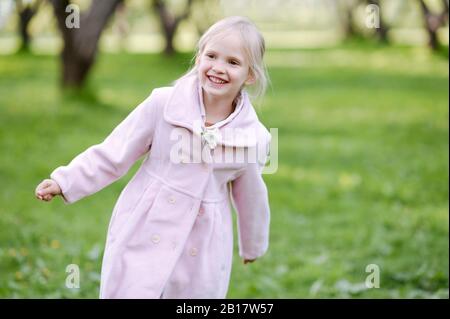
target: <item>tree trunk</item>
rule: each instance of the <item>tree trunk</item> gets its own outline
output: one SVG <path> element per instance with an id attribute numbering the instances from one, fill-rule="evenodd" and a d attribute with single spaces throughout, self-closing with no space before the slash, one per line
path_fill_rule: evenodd
<path id="1" fill-rule="evenodd" d="M 425 23 L 425 27 L 427 31 L 428 35 L 428 44 L 430 48 L 436 51 L 440 49 L 440 44 L 438 40 L 437 33 L 438 29 L 445 24 L 445 21 L 448 20 L 448 3 L 444 0 L 442 1 L 444 8 L 442 14 L 433 14 L 426 4 L 424 0 L 419 0 L 420 5 L 424 16 Z"/>
<path id="2" fill-rule="evenodd" d="M 94 63 L 94 56 L 91 56 L 84 58 L 78 54 L 76 50 L 73 50 L 68 47 L 64 47 L 62 55 L 62 66 L 63 68 L 62 83 L 64 87 L 81 88 L 84 83 L 88 73 L 91 67 Z"/>
<path id="3" fill-rule="evenodd" d="M 26 9 L 20 12 L 19 15 L 20 19 L 19 20 L 19 30 L 21 38 L 21 46 L 19 50 L 22 51 L 29 51 L 30 41 L 30 36 L 28 32 L 28 26 L 31 19 L 32 15 L 30 17 L 30 13 L 31 9 L 27 8 Z"/>
<path id="4" fill-rule="evenodd" d="M 354 37 L 358 34 L 357 33 L 355 30 L 353 20 L 353 8 L 351 7 L 347 7 L 345 10 L 344 15 L 345 13 L 345 18 L 344 31 L 348 38 L 349 37 Z"/>
<path id="5" fill-rule="evenodd" d="M 167 7 L 165 2 L 162 0 L 153 0 L 153 8 L 160 19 L 161 26 L 165 39 L 165 43 L 164 54 L 171 55 L 175 53 L 175 50 L 173 42 L 179 23 L 183 20 L 187 18 L 190 14 L 191 7 L 193 0 L 188 0 L 186 7 L 184 11 L 181 15 L 177 16 L 170 13 Z"/>
<path id="6" fill-rule="evenodd" d="M 70 4 L 70 0 L 51 0 L 58 22 L 58 26 L 63 38 L 64 43 L 64 47 L 61 54 L 62 68 L 62 75 L 61 82 L 63 87 L 81 88 L 85 83 L 90 70 L 95 61 L 98 47 L 98 42 L 102 32 L 106 25 L 110 17 L 114 12 L 117 6 L 123 0 L 101 0 L 93 1 L 87 12 L 80 13 L 80 24 L 79 28 L 68 28 L 66 25 L 66 14 L 65 9 Z"/>
<path id="7" fill-rule="evenodd" d="M 376 29 L 376 31 L 379 41 L 386 44 L 389 42 L 387 37 L 388 29 L 384 24 L 384 23 L 380 21 L 380 25 L 379 28 Z"/>
<path id="8" fill-rule="evenodd" d="M 353 11 L 357 3 L 356 1 L 341 0 L 337 1 L 332 1 L 329 3 L 333 6 L 339 20 L 343 34 L 345 39 L 349 39 L 354 37 L 358 35 L 358 33 L 355 29 L 353 21 Z"/>
<path id="9" fill-rule="evenodd" d="M 165 34 L 165 43 L 164 54 L 168 55 L 172 55 L 175 53 L 174 42 L 173 44 L 175 33 L 175 29 L 171 28 L 173 29 L 167 31 Z"/>
<path id="10" fill-rule="evenodd" d="M 18 0 L 16 3 L 19 16 L 19 32 L 21 39 L 21 43 L 19 51 L 29 51 L 31 38 L 28 29 L 29 24 L 31 20 L 36 13 L 41 2 L 40 0 L 36 1 L 32 4 L 24 5 L 22 0 Z"/>

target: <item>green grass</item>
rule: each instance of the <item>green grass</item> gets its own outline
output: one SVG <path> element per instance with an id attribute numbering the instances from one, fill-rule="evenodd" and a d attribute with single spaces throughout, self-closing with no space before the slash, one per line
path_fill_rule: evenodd
<path id="1" fill-rule="evenodd" d="M 264 176 L 269 189 L 272 218 L 270 250 L 266 256 L 253 264 L 243 266 L 236 253 L 228 297 L 297 298 L 449 298 L 448 186 L 448 61 L 421 49 L 350 45 L 327 50 L 283 51 L 269 52 L 267 57 L 272 83 L 259 114 L 265 126 L 279 129 L 279 166 L 276 174 Z M 65 164 L 90 145 L 100 142 L 124 117 L 156 87 L 167 85 L 186 70 L 190 56 L 181 55 L 169 60 L 156 55 L 101 55 L 91 75 L 88 92 L 81 95 L 60 93 L 58 86 L 58 58 L 53 56 L 14 55 L 0 57 L 0 181 L 0 297 L 97 298 L 102 252 L 109 219 L 115 200 L 140 163 L 136 163 L 125 177 L 96 194 L 71 205 L 64 205 L 59 198 L 47 204 L 34 199 L 35 186 L 56 167 Z M 78 264 L 81 272 L 81 289 L 73 290 L 65 288 L 66 266 L 72 263 Z M 380 267 L 380 289 L 365 288 L 366 268 L 371 263 Z"/>

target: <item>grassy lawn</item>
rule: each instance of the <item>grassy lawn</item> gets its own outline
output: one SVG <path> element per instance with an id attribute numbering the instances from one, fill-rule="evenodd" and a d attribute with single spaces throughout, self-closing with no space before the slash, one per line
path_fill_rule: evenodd
<path id="1" fill-rule="evenodd" d="M 277 174 L 264 176 L 269 188 L 272 214 L 271 245 L 268 254 L 256 263 L 243 266 L 236 253 L 228 297 L 297 298 L 449 298 L 448 113 L 448 60 L 429 54 L 425 49 L 361 46 L 354 45 L 325 50 L 271 51 L 267 58 L 272 84 L 258 115 L 267 128 L 279 128 L 279 162 Z M 18 55 L 0 57 L 0 181 L 0 297 L 93 298 L 98 297 L 101 260 L 107 227 L 115 200 L 140 163 L 136 163 L 125 177 L 96 194 L 71 205 L 64 205 L 59 198 L 47 204 L 34 199 L 34 187 L 55 168 L 66 163 L 90 145 L 98 143 L 140 102 L 156 87 L 167 85 L 186 70 L 190 56 L 181 55 L 168 59 L 155 55 L 104 55 L 100 56 L 90 79 L 90 94 L 79 95 L 61 94 L 58 88 L 58 57 Z M 66 265 L 78 263 L 81 273 L 80 289 L 65 288 Z M 365 285 L 368 264 L 376 264 L 380 270 L 380 288 L 368 289 Z"/>

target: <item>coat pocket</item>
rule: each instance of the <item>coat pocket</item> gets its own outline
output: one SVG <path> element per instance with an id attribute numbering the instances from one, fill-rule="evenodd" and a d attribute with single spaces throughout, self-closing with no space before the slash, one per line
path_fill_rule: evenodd
<path id="1" fill-rule="evenodd" d="M 156 180 L 144 172 L 140 173 L 137 173 L 133 178 L 126 186 L 121 193 L 114 208 L 109 228 L 109 234 L 112 239 L 116 238 L 121 230 L 144 197 L 148 189 L 152 187 Z"/>

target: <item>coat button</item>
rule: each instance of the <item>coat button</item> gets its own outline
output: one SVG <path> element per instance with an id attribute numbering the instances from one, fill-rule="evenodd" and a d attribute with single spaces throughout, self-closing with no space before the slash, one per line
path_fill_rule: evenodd
<path id="1" fill-rule="evenodd" d="M 198 216 L 202 216 L 204 213 L 204 208 L 202 207 L 200 207 L 198 214 Z"/>
<path id="2" fill-rule="evenodd" d="M 190 255 L 192 256 L 196 256 L 198 252 L 197 248 L 192 248 L 190 251 Z"/>
<path id="3" fill-rule="evenodd" d="M 156 244 L 160 242 L 160 236 L 157 234 L 153 234 L 155 235 L 152 235 L 151 239 L 154 244 Z"/>
<path id="4" fill-rule="evenodd" d="M 174 204 L 176 201 L 174 196 L 169 196 L 168 201 L 170 204 Z"/>
<path id="5" fill-rule="evenodd" d="M 185 164 L 190 162 L 190 159 L 186 156 L 182 156 L 180 159 L 180 163 Z"/>

